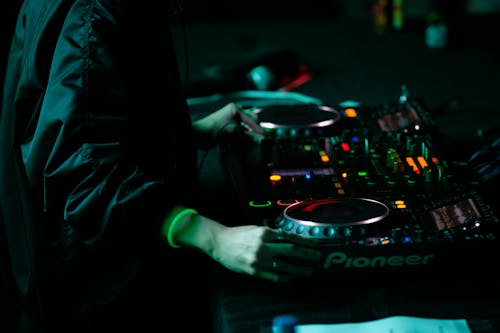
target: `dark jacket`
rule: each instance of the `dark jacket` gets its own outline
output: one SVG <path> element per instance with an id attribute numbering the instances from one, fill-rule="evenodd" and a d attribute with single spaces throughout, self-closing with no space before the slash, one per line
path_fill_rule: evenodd
<path id="1" fill-rule="evenodd" d="M 176 55 L 169 29 L 170 17 L 159 1 L 77 0 L 26 0 L 21 8 L 7 66 L 0 123 L 0 204 L 12 269 L 19 294 L 29 311 L 43 319 L 69 317 L 94 303 L 105 303 L 117 295 L 139 268 L 141 259 L 154 249 L 151 244 L 160 240 L 160 225 L 169 207 L 179 203 L 192 205 L 197 182 L 196 151 L 193 146 L 190 120 L 177 67 Z"/>

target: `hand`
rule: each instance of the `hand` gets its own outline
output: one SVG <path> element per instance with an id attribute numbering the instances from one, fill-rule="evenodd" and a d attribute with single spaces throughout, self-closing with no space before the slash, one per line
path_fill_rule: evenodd
<path id="1" fill-rule="evenodd" d="M 247 114 L 234 103 L 229 103 L 220 109 L 203 118 L 198 120 L 193 123 L 193 128 L 196 134 L 198 146 L 202 148 L 206 148 L 218 144 L 231 142 L 240 139 L 242 134 L 249 136 L 254 141 L 259 142 L 266 134 L 264 130 L 260 127 L 255 119 L 251 115 Z"/>
<path id="2" fill-rule="evenodd" d="M 269 227 L 248 225 L 250 226 L 225 227 L 216 234 L 213 251 L 210 255 L 218 262 L 230 270 L 274 281 L 289 281 L 297 277 L 306 277 L 311 275 L 320 262 L 321 258 L 320 252 L 304 245 L 308 241 L 302 237 L 285 234 L 281 234 L 277 231 Z"/>

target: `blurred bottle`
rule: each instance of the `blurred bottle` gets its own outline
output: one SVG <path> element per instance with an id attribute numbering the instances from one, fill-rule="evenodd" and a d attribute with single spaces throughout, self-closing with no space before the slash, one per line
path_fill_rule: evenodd
<path id="1" fill-rule="evenodd" d="M 374 26 L 374 31 L 379 34 L 382 34 L 388 31 L 399 31 L 403 29 L 404 25 L 404 15 L 403 0 L 374 0 L 372 4 L 372 18 Z"/>
<path id="2" fill-rule="evenodd" d="M 426 18 L 425 41 L 427 47 L 433 49 L 442 49 L 446 48 L 447 44 L 448 34 L 448 27 L 441 14 L 437 10 L 432 10 L 427 14 Z"/>
<path id="3" fill-rule="evenodd" d="M 436 49 L 456 50 L 467 46 L 467 39 L 463 38 L 480 31 L 466 11 L 467 4 L 471 0 L 432 0 L 430 4 L 430 9 L 426 17 L 427 24 L 426 29 L 426 43 L 429 38 L 428 47 Z"/>
<path id="4" fill-rule="evenodd" d="M 404 15 L 403 4 L 403 0 L 392 0 L 392 28 L 397 31 L 399 31 L 403 29 L 404 25 Z"/>
<path id="5" fill-rule="evenodd" d="M 378 34 L 383 34 L 388 30 L 389 14 L 389 4 L 390 6 L 389 0 L 375 0 L 372 4 L 372 16 L 374 32 Z"/>

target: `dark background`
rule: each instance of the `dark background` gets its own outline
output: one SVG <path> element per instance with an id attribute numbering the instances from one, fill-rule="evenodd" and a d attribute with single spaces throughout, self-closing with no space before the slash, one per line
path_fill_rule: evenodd
<path id="1" fill-rule="evenodd" d="M 287 2 L 256 1 L 240 3 L 225 1 L 213 1 L 203 4 L 185 3 L 183 17 L 186 25 L 179 24 L 177 34 L 181 66 L 187 80 L 195 81 L 203 77 L 203 71 L 211 66 L 242 63 L 258 51 L 278 46 L 292 50 L 303 56 L 309 63 L 314 72 L 313 79 L 295 90 L 319 98 L 326 104 L 333 105 L 345 100 L 354 100 L 364 103 L 389 103 L 398 99 L 402 84 L 406 85 L 412 95 L 423 99 L 434 114 L 444 135 L 455 143 L 457 158 L 465 159 L 471 152 L 489 142 L 498 135 L 500 120 L 497 96 L 500 88 L 500 56 L 496 40 L 499 29 L 500 1 L 461 0 L 457 1 L 405 0 L 403 4 L 405 22 L 402 30 L 396 31 L 389 27 L 383 34 L 375 33 L 372 12 L 373 1 L 366 0 L 338 1 L 310 1 L 297 3 Z M 424 42 L 428 16 L 433 10 L 440 14 L 448 28 L 447 47 L 439 50 L 428 48 Z"/>

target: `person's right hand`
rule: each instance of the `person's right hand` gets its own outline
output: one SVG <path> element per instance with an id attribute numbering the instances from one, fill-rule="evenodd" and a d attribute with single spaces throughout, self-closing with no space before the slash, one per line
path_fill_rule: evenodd
<path id="1" fill-rule="evenodd" d="M 229 143 L 238 140 L 243 133 L 254 141 L 258 142 L 264 138 L 267 133 L 259 125 L 257 121 L 252 115 L 248 114 L 234 103 L 228 103 L 223 107 L 208 115 L 198 120 L 193 123 L 193 128 L 195 135 L 197 147 L 210 147 L 216 144 Z"/>

